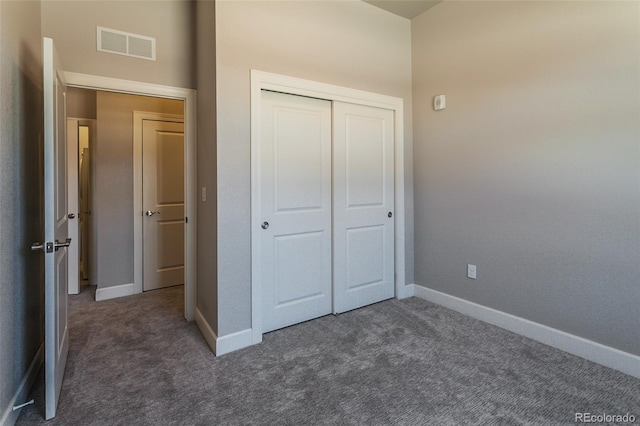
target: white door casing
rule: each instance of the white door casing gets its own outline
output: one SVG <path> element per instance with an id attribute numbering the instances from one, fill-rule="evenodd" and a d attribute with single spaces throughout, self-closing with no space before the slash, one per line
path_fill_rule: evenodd
<path id="1" fill-rule="evenodd" d="M 67 233 L 67 157 L 65 95 L 65 83 L 52 40 L 45 37 L 43 41 L 44 125 L 44 221 L 45 281 L 45 416 L 47 420 L 55 416 L 65 368 L 69 345 L 68 322 L 68 270 L 68 252 L 65 246 L 69 244 Z"/>
<path id="2" fill-rule="evenodd" d="M 262 127 L 262 91 L 266 90 L 340 102 L 344 102 L 375 107 L 393 111 L 393 121 L 394 143 L 393 147 L 394 165 L 394 208 L 393 220 L 395 231 L 394 239 L 395 271 L 394 281 L 395 297 L 400 298 L 409 297 L 412 293 L 409 286 L 405 286 L 405 267 L 404 170 L 403 101 L 402 99 L 349 88 L 260 71 L 251 70 L 251 183 L 252 204 L 251 217 L 251 237 L 252 241 L 251 258 L 252 281 L 251 290 L 251 308 L 252 316 L 251 343 L 256 344 L 262 342 L 263 324 L 263 293 L 264 289 L 263 276 L 261 233 L 261 186 L 260 159 Z"/>
<path id="3" fill-rule="evenodd" d="M 262 140 L 260 156 L 260 191 L 262 198 L 260 222 L 252 225 L 260 228 L 264 291 L 263 307 L 265 332 L 331 313 L 332 302 L 331 275 L 331 103 L 323 100 L 292 96 L 273 92 L 262 92 Z"/>
<path id="4" fill-rule="evenodd" d="M 184 284 L 184 242 L 185 226 L 184 203 L 184 126 L 182 122 L 144 119 L 142 123 L 143 171 L 142 185 L 143 225 L 143 291 Z"/>
<path id="5" fill-rule="evenodd" d="M 394 188 L 393 111 L 373 107 L 334 101 L 333 106 L 333 245 L 334 249 L 333 258 L 334 313 L 343 312 L 394 297 Z"/>

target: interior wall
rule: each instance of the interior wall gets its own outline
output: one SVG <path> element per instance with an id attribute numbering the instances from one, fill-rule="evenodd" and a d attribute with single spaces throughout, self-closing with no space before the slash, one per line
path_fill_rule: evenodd
<path id="1" fill-rule="evenodd" d="M 95 90 L 91 90 L 72 87 L 68 87 L 66 93 L 66 107 L 67 117 L 72 118 L 97 119 L 96 107 L 97 103 L 96 99 L 97 93 Z"/>
<path id="2" fill-rule="evenodd" d="M 224 335 L 251 328 L 251 306 L 250 175 L 250 70 L 255 69 L 404 98 L 406 163 L 406 224 L 407 282 L 411 282 L 413 275 L 412 255 L 413 251 L 412 193 L 411 58 L 410 21 L 363 2 L 293 1 L 270 2 L 256 1 L 216 1 L 217 158 L 218 218 L 218 335 Z M 216 285 L 214 280 L 204 285 Z M 199 276 L 200 289 L 204 284 Z"/>
<path id="3" fill-rule="evenodd" d="M 93 264 L 93 276 L 98 289 L 133 283 L 134 279 L 133 178 L 133 111 L 142 111 L 183 115 L 184 109 L 182 101 L 98 91 L 97 96 L 97 137 L 92 149 L 94 188 L 92 217 L 93 215 L 93 235 L 95 252 L 91 255 L 97 259 Z"/>
<path id="4" fill-rule="evenodd" d="M 197 226 L 200 237 L 197 241 L 197 274 L 198 278 L 197 299 L 197 308 L 214 331 L 218 332 L 217 306 L 218 302 L 217 287 L 217 179 L 216 124 L 216 29 L 215 2 L 206 0 L 196 2 L 197 52 L 197 87 L 198 91 L 197 106 L 197 147 L 198 197 Z M 202 200 L 202 189 L 206 187 L 206 201 Z"/>
<path id="5" fill-rule="evenodd" d="M 43 129 L 42 92 L 42 45 L 40 29 L 40 1 L 21 2 L 1 1 L 0 6 L 0 104 L 0 212 L 0 237 L 4 243 L 0 245 L 0 423 L 11 425 L 20 413 L 11 411 L 13 397 L 26 398 L 26 394 L 16 394 L 44 340 L 44 253 L 30 251 L 31 242 L 42 241 L 43 234 L 42 201 L 43 196 L 42 167 L 42 133 Z"/>
<path id="6" fill-rule="evenodd" d="M 192 17 L 193 2 L 185 0 L 142 1 L 136 0 L 115 2 L 108 0 L 84 1 L 62 0 L 48 0 L 42 3 L 43 16 L 42 25 L 43 35 L 54 39 L 63 70 L 81 73 L 186 88 L 194 88 L 193 66 L 194 28 Z M 156 61 L 134 58 L 97 51 L 96 38 L 97 26 L 113 29 L 156 38 Z"/>
<path id="7" fill-rule="evenodd" d="M 417 284 L 577 335 L 640 356 L 640 329 L 638 325 L 638 302 L 640 298 L 640 143 L 640 3 L 633 2 L 444 2 L 412 20 L 414 124 L 415 216 L 415 252 Z M 447 95 L 447 109 L 436 113 L 431 107 L 434 95 Z M 466 278 L 466 264 L 477 264 L 477 281 Z"/>

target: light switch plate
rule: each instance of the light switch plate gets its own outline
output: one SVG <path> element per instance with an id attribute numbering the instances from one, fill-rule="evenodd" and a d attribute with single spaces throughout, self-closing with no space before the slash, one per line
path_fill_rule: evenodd
<path id="1" fill-rule="evenodd" d="M 439 95 L 434 97 L 433 104 L 435 112 L 436 111 L 444 110 L 446 107 L 446 96 L 444 95 Z"/>

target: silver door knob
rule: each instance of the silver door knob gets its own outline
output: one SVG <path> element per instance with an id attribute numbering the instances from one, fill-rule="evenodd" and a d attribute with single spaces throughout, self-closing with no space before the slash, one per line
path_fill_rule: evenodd
<path id="1" fill-rule="evenodd" d="M 265 222 L 262 223 L 261 228 L 265 230 L 269 228 L 269 223 L 265 221 Z"/>
<path id="2" fill-rule="evenodd" d="M 31 246 L 31 250 L 34 251 L 43 250 L 44 248 L 44 244 L 39 242 L 33 242 Z"/>
<path id="3" fill-rule="evenodd" d="M 69 213 L 67 217 L 70 219 L 74 219 L 75 218 L 75 214 L 73 213 Z"/>
<path id="4" fill-rule="evenodd" d="M 145 215 L 149 217 L 150 217 L 156 214 L 160 214 L 160 212 L 158 211 L 153 211 L 147 210 L 149 211 L 146 211 Z"/>
<path id="5" fill-rule="evenodd" d="M 390 218 L 394 215 L 393 214 L 392 212 L 388 212 L 388 218 Z"/>

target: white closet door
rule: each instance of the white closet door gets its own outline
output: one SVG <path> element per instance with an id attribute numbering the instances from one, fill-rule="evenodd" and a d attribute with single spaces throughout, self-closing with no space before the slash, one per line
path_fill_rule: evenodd
<path id="1" fill-rule="evenodd" d="M 334 128 L 333 155 L 333 207 L 334 211 L 333 256 L 334 313 L 339 313 L 394 297 L 394 143 L 393 111 L 347 103 L 333 102 L 333 124 Z"/>
<path id="2" fill-rule="evenodd" d="M 261 109 L 260 188 L 260 222 L 252 225 L 260 227 L 261 271 L 263 294 L 263 333 L 331 313 L 332 300 L 331 267 L 331 103 L 327 101 L 271 92 L 262 91 Z"/>

